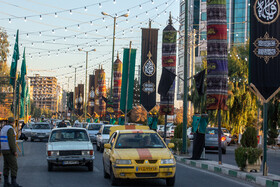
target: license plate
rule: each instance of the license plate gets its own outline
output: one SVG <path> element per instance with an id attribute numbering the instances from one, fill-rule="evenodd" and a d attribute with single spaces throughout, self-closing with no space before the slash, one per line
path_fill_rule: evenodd
<path id="1" fill-rule="evenodd" d="M 155 171 L 156 169 L 156 167 L 136 167 L 136 171 L 142 171 L 140 172 L 144 171 L 142 172 L 151 171 Z"/>
<path id="2" fill-rule="evenodd" d="M 79 164 L 79 161 L 65 161 L 64 160 L 63 165 L 75 165 Z"/>

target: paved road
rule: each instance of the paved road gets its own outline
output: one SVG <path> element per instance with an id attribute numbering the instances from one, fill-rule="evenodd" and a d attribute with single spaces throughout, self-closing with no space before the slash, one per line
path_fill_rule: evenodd
<path id="1" fill-rule="evenodd" d="M 47 165 L 45 153 L 46 142 L 24 142 L 25 156 L 19 156 L 18 160 L 19 166 L 18 182 L 25 187 L 79 187 L 88 186 L 101 187 L 110 186 L 110 179 L 104 179 L 103 177 L 102 154 L 98 152 L 94 152 L 96 157 L 94 171 L 88 173 L 87 168 L 81 167 L 57 168 L 52 172 L 47 172 Z M 228 186 L 226 187 L 247 186 L 254 186 L 253 184 L 242 181 L 213 173 L 187 166 L 177 162 L 176 183 L 176 187 L 191 186 L 210 186 L 220 187 Z M 128 181 L 124 181 L 121 186 L 165 186 L 165 180 L 130 180 Z M 0 161 L 0 172 L 2 169 L 3 160 L 1 156 Z"/>

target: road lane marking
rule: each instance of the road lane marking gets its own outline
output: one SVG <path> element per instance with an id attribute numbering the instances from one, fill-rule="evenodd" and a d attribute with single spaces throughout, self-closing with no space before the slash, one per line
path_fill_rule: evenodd
<path id="1" fill-rule="evenodd" d="M 94 171 L 99 172 L 101 171 L 96 167 L 94 165 Z"/>
<path id="2" fill-rule="evenodd" d="M 195 170 L 201 172 L 211 175 L 215 176 L 219 178 L 221 178 L 225 180 L 227 180 L 233 183 L 236 183 L 240 186 L 244 186 L 248 187 L 249 186 L 253 186 L 253 183 L 252 185 L 246 184 L 243 183 L 227 177 L 227 176 L 220 175 L 212 172 L 211 171 L 207 171 L 197 168 L 192 167 L 181 163 L 177 162 L 177 164 L 186 168 Z"/>

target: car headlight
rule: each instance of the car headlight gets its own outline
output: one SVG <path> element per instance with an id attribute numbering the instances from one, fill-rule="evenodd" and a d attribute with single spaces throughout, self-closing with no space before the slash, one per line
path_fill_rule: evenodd
<path id="1" fill-rule="evenodd" d="M 116 162 L 116 164 L 124 165 L 128 165 L 131 164 L 131 160 L 125 160 L 117 159 Z"/>
<path id="2" fill-rule="evenodd" d="M 174 159 L 162 159 L 161 162 L 161 164 L 174 164 L 174 162 L 175 164 Z"/>
<path id="3" fill-rule="evenodd" d="M 48 156 L 59 156 L 59 151 L 48 151 Z"/>

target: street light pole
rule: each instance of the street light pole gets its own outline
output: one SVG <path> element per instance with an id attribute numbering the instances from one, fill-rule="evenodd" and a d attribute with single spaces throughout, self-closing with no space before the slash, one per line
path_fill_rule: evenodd
<path id="1" fill-rule="evenodd" d="M 95 49 L 91 49 L 93 50 L 85 51 L 86 53 L 86 65 L 85 80 L 85 89 L 84 87 L 85 91 L 85 96 L 84 94 L 85 100 L 84 98 L 85 103 L 84 110 L 84 116 L 86 121 L 87 109 L 87 76 L 88 62 L 88 52 L 95 51 L 97 50 Z M 84 51 L 83 49 L 79 48 L 78 50 L 80 51 Z"/>
<path id="2" fill-rule="evenodd" d="M 115 33 L 116 21 L 116 17 L 112 18 L 114 19 L 114 24 L 113 35 L 113 39 L 112 54 L 112 63 L 111 78 L 111 82 L 110 93 L 110 97 L 112 101 L 112 97 L 113 93 L 112 95 L 113 81 L 113 69 L 114 59 L 114 55 L 115 41 Z"/>
<path id="3" fill-rule="evenodd" d="M 110 96 L 110 100 L 112 100 L 113 93 L 112 95 L 113 87 L 113 72 L 114 56 L 115 40 L 116 37 L 115 36 L 116 23 L 116 19 L 120 17 L 128 17 L 129 14 L 127 13 L 119 16 L 115 16 L 109 15 L 109 14 L 105 12 L 101 12 L 102 15 L 107 16 L 108 16 L 114 19 L 113 35 L 113 39 L 112 54 L 112 62 L 111 77 L 111 81 Z"/>
<path id="4" fill-rule="evenodd" d="M 88 62 L 88 51 L 86 51 L 86 66 L 85 81 L 85 104 L 84 109 L 85 113 L 84 111 L 85 115 L 84 113 L 85 117 L 85 121 L 86 121 L 87 109 L 87 76 Z"/>

